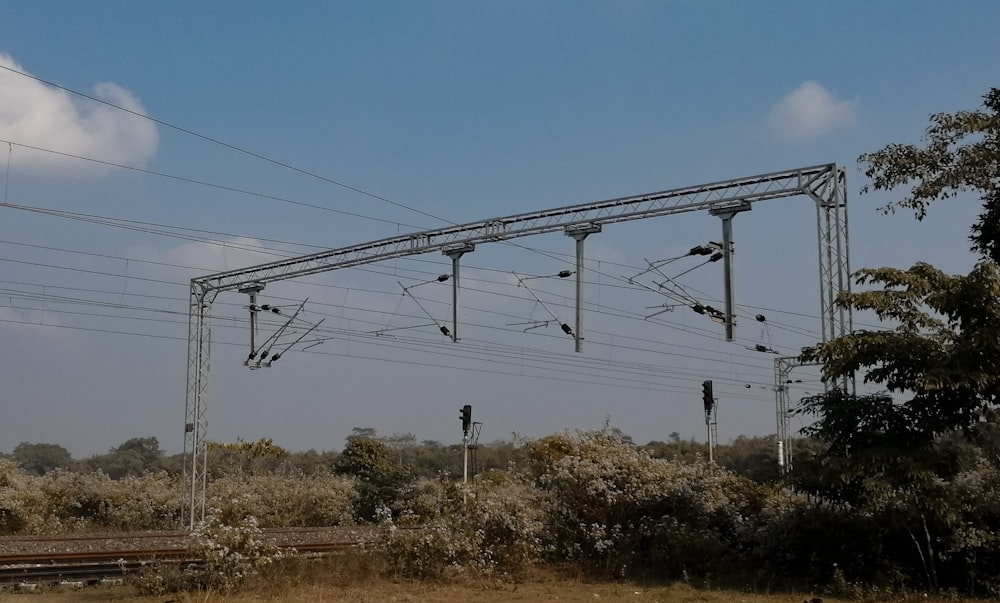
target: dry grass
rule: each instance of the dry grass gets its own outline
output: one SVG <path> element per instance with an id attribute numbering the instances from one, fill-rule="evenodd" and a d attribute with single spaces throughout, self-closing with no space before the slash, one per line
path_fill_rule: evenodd
<path id="1" fill-rule="evenodd" d="M 436 584 L 386 578 L 370 559 L 361 556 L 347 555 L 319 561 L 297 560 L 283 567 L 274 575 L 263 576 L 252 587 L 238 593 L 227 594 L 203 592 L 138 597 L 132 587 L 94 588 L 71 592 L 18 594 L 0 593 L 0 603 L 234 603 L 238 602 L 301 603 L 315 602 L 334 603 L 507 603 L 565 602 L 626 601 L 637 603 L 799 603 L 814 596 L 806 593 L 758 594 L 727 590 L 697 589 L 687 584 L 655 585 L 622 582 L 614 583 L 598 583 L 563 575 L 551 570 L 536 570 L 524 583 L 512 584 L 488 580 L 457 579 L 451 582 Z M 921 596 L 912 600 L 927 603 L 944 603 L 944 599 Z M 844 600 L 823 597 L 824 603 L 848 603 Z"/>

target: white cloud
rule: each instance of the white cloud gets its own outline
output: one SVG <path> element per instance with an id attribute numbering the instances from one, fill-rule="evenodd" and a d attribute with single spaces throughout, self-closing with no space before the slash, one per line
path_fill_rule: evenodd
<path id="1" fill-rule="evenodd" d="M 816 82 L 807 81 L 786 96 L 771 108 L 768 117 L 768 122 L 773 132 L 781 138 L 788 140 L 811 140 L 839 127 L 853 124 L 855 117 L 855 105 L 851 102 L 838 100 L 828 91 Z"/>
<path id="2" fill-rule="evenodd" d="M 67 92 L 4 69 L 0 69 L 0 138 L 12 142 L 109 162 L 142 167 L 155 153 L 158 142 L 158 133 L 154 123 L 121 110 L 86 99 L 79 99 Z M 11 164 L 13 168 L 60 175 L 95 174 L 95 164 L 14 146 Z M 92 96 L 137 113 L 146 114 L 141 103 L 128 91 L 112 83 L 98 83 L 93 88 Z M 19 71 L 26 71 L 9 56 L 0 52 L 0 65 Z"/>

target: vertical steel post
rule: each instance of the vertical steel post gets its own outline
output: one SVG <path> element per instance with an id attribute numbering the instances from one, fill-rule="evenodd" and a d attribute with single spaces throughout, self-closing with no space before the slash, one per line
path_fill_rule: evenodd
<path id="1" fill-rule="evenodd" d="M 725 316 L 724 321 L 726 341 L 734 341 L 735 319 L 733 253 L 732 230 L 732 220 L 737 213 L 750 210 L 753 206 L 748 202 L 741 202 L 738 206 L 713 210 L 709 213 L 722 219 L 722 243 L 724 282 L 724 312 Z"/>
<path id="2" fill-rule="evenodd" d="M 583 332 L 583 283 L 584 261 L 584 241 L 589 235 L 601 232 L 601 226 L 596 224 L 588 224 L 565 229 L 565 233 L 576 240 L 576 274 L 575 319 L 574 336 L 576 353 L 582 352 Z"/>
<path id="3" fill-rule="evenodd" d="M 247 365 L 257 352 L 256 345 L 257 317 L 259 309 L 257 305 L 257 294 L 264 289 L 265 285 L 262 283 L 255 282 L 240 287 L 237 291 L 249 295 L 250 327 L 250 354 L 247 361 Z"/>
<path id="4" fill-rule="evenodd" d="M 722 219 L 723 257 L 725 308 L 725 333 L 727 341 L 732 341 L 734 337 L 734 287 L 732 239 L 732 221 L 734 214 L 720 215 Z"/>
<path id="5" fill-rule="evenodd" d="M 453 342 L 459 341 L 458 332 L 458 315 L 459 313 L 458 306 L 460 283 L 460 258 L 465 254 L 474 251 L 475 245 L 468 244 L 457 247 L 446 249 L 442 253 L 452 260 L 452 323 L 451 338 Z"/>

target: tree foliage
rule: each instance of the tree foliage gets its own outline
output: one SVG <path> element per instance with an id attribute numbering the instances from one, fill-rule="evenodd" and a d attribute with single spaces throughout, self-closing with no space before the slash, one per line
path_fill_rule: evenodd
<path id="1" fill-rule="evenodd" d="M 13 449 L 12 458 L 25 470 L 36 475 L 43 475 L 58 468 L 67 469 L 73 467 L 73 459 L 68 450 L 58 444 L 23 442 Z"/>
<path id="2" fill-rule="evenodd" d="M 955 429 L 967 429 L 979 422 L 1000 399 L 1000 272 L 994 262 L 986 261 L 978 264 L 969 275 L 948 275 L 928 264 L 919 263 L 906 270 L 891 268 L 865 269 L 858 272 L 858 282 L 882 287 L 860 292 L 841 293 L 837 304 L 858 311 L 872 311 L 881 319 L 896 324 L 894 328 L 883 330 L 861 330 L 807 350 L 803 355 L 803 360 L 822 363 L 824 378 L 831 382 L 846 377 L 861 376 L 864 382 L 881 385 L 889 392 L 906 395 L 910 400 L 902 405 L 873 404 L 866 407 L 883 415 L 878 420 L 890 422 L 882 426 L 913 437 L 922 435 L 926 444 L 937 436 Z"/>
<path id="3" fill-rule="evenodd" d="M 860 396 L 839 389 L 804 400 L 798 411 L 819 417 L 805 432 L 827 445 L 817 462 L 807 462 L 809 476 L 796 480 L 799 488 L 863 515 L 880 518 L 881 547 L 910 540 L 912 548 L 886 548 L 884 553 L 899 556 L 901 575 L 922 574 L 928 588 L 940 588 L 944 571 L 965 571 L 975 590 L 980 554 L 993 555 L 993 546 L 978 550 L 988 539 L 969 527 L 968 483 L 988 492 L 997 486 L 995 466 L 982 453 L 969 455 L 967 435 L 984 442 L 995 432 L 990 427 L 1000 396 L 1000 175 L 1000 88 L 986 94 L 983 110 L 933 114 L 922 146 L 895 143 L 859 158 L 871 182 L 864 190 L 890 190 L 909 185 L 909 194 L 883 208 L 888 213 L 900 208 L 913 210 L 918 220 L 925 218 L 930 203 L 969 193 L 978 193 L 983 208 L 972 228 L 972 248 L 983 258 L 967 275 L 950 275 L 924 262 L 908 268 L 867 268 L 855 274 L 858 284 L 871 287 L 861 292 L 842 292 L 836 301 L 841 308 L 874 313 L 888 328 L 856 331 L 804 351 L 802 361 L 821 363 L 826 382 L 858 378 L 867 384 L 882 386 L 882 393 Z M 960 555 L 966 555 L 965 565 L 952 563 Z M 970 470 L 969 458 L 978 458 L 979 465 Z M 987 524 L 996 519 L 988 512 Z"/>
<path id="4" fill-rule="evenodd" d="M 381 441 L 361 436 L 347 437 L 347 443 L 342 453 L 333 464 L 336 474 L 352 476 L 357 480 L 358 497 L 356 501 L 356 515 L 359 520 L 373 521 L 382 508 L 390 508 L 398 495 L 400 490 L 411 478 L 411 473 L 393 462 L 388 449 Z"/>
<path id="5" fill-rule="evenodd" d="M 874 152 L 864 154 L 859 158 L 871 183 L 862 190 L 891 190 L 903 186 L 911 186 L 907 196 L 884 207 L 884 211 L 891 212 L 901 208 L 912 210 L 919 221 L 925 217 L 930 204 L 969 191 L 979 192 L 983 208 L 972 228 L 971 238 L 973 250 L 994 261 L 1000 261 L 1000 89 L 992 88 L 984 97 L 983 110 L 933 114 L 922 146 L 894 143 Z"/>

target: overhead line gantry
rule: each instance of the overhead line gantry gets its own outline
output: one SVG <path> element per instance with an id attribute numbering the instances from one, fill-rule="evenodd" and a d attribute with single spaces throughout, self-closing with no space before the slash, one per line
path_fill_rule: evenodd
<path id="1" fill-rule="evenodd" d="M 408 256 L 440 251 L 453 261 L 453 297 L 451 339 L 458 341 L 459 259 L 478 244 L 495 243 L 523 237 L 562 231 L 576 241 L 576 319 L 573 334 L 577 352 L 582 351 L 583 333 L 582 310 L 584 240 L 608 224 L 705 210 L 722 219 L 725 289 L 727 293 L 724 327 L 727 339 L 733 339 L 734 320 L 731 222 L 737 213 L 750 210 L 755 202 L 802 195 L 814 200 L 817 212 L 821 317 L 823 342 L 851 332 L 851 312 L 834 304 L 837 293 L 850 289 L 849 274 L 845 170 L 833 163 L 814 166 L 508 216 L 432 229 L 194 278 L 190 287 L 189 338 L 185 422 L 185 478 L 184 523 L 191 527 L 204 517 L 207 485 L 206 411 L 211 335 L 211 307 L 219 292 L 260 290 L 268 283 Z"/>

